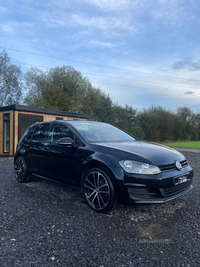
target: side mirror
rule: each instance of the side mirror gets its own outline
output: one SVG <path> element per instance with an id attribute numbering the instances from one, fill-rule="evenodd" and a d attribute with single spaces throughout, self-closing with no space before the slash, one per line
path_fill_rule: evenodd
<path id="1" fill-rule="evenodd" d="M 72 138 L 68 137 L 64 137 L 64 138 L 59 139 L 57 143 L 60 145 L 72 145 L 74 142 Z"/>

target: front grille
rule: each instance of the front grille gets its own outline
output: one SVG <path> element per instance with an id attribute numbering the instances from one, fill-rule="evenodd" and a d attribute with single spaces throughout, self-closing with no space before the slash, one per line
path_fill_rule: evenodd
<path id="1" fill-rule="evenodd" d="M 190 188 L 192 181 L 193 180 L 189 180 L 189 181 L 183 183 L 172 187 L 166 188 L 161 188 L 160 191 L 162 195 L 162 196 L 167 197 L 169 197 L 180 193 Z"/>
<path id="2" fill-rule="evenodd" d="M 158 166 L 162 172 L 170 171 L 175 170 L 176 170 L 175 162 L 171 164 L 162 165 Z M 188 166 L 188 164 L 186 160 L 182 160 L 184 161 L 180 161 L 180 162 L 182 166 L 183 169 L 185 167 Z"/>

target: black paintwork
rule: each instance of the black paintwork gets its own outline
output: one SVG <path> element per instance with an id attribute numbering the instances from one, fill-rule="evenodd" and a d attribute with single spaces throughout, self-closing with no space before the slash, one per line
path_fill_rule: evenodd
<path id="1" fill-rule="evenodd" d="M 149 143 L 137 140 L 130 142 L 98 143 L 88 143 L 77 130 L 73 126 L 73 121 L 53 121 L 44 123 L 52 123 L 58 123 L 67 125 L 74 134 L 76 140 L 73 144 L 67 145 L 49 142 L 47 137 L 43 142 L 38 141 L 26 140 L 26 133 L 19 142 L 15 156 L 15 160 L 18 155 L 23 156 L 26 161 L 28 169 L 31 174 L 81 187 L 81 179 L 84 175 L 86 171 L 94 167 L 100 168 L 107 172 L 113 182 L 117 193 L 118 201 L 131 203 L 135 202 L 140 203 L 159 203 L 170 200 L 186 193 L 192 189 L 192 183 L 193 171 L 190 165 L 186 164 L 181 171 L 175 169 L 168 171 L 163 171 L 159 174 L 152 175 L 134 174 L 126 173 L 119 164 L 119 160 L 131 160 L 148 163 L 158 166 L 172 164 L 176 161 L 184 161 L 185 157 L 182 154 L 175 150 L 161 145 Z M 183 176 L 189 179 L 185 184 L 174 186 L 174 177 Z M 86 122 L 88 123 L 95 124 L 95 122 Z"/>

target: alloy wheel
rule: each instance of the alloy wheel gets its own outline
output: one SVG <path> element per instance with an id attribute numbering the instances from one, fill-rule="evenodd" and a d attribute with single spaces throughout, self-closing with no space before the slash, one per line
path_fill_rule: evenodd
<path id="1" fill-rule="evenodd" d="M 105 176 L 100 172 L 96 171 L 91 171 L 86 177 L 84 183 L 84 191 L 86 199 L 88 203 L 94 210 L 99 211 L 104 210 L 108 205 L 110 201 L 110 187 L 108 182 Z"/>
<path id="2" fill-rule="evenodd" d="M 23 158 L 22 157 L 18 157 L 16 160 L 15 165 L 15 176 L 18 182 L 22 182 L 26 180 L 26 164 Z"/>

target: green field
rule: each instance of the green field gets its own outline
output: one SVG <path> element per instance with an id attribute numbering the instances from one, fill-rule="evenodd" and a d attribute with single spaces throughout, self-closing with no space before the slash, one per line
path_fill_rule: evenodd
<path id="1" fill-rule="evenodd" d="M 200 149 L 200 141 L 193 141 L 189 142 L 180 142 L 166 143 L 162 144 L 164 145 L 172 147 L 188 148 L 199 149 Z"/>

